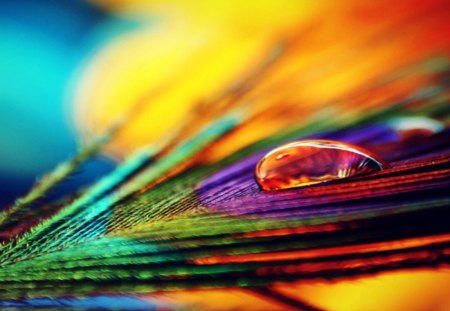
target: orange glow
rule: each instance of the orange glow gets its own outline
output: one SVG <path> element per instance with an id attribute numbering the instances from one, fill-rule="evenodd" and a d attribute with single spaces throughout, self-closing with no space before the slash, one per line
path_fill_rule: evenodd
<path id="1" fill-rule="evenodd" d="M 196 310 L 212 310 L 216 311 L 237 310 L 242 310 L 257 311 L 266 310 L 281 311 L 294 310 L 283 304 L 277 303 L 276 301 L 256 295 L 251 291 L 245 289 L 235 288 L 231 288 L 227 289 L 201 289 L 177 291 L 168 292 L 146 295 L 146 297 L 160 299 L 162 298 L 172 304 L 179 307 L 181 309 L 186 308 Z"/>
<path id="2" fill-rule="evenodd" d="M 450 41 L 448 16 L 442 6 L 446 1 L 385 1 L 374 3 L 370 1 L 348 1 L 325 3 L 314 1 L 248 1 L 238 4 L 228 1 L 173 1 L 96 1 L 117 14 L 140 19 L 158 16 L 161 23 L 144 27 L 117 38 L 91 59 L 80 81 L 74 100 L 80 130 L 88 136 L 108 127 L 121 114 L 131 109 L 145 95 L 163 87 L 165 91 L 155 95 L 109 147 L 107 151 L 118 157 L 125 156 L 135 149 L 161 138 L 165 133 L 184 120 L 198 101 L 213 101 L 217 97 L 258 67 L 273 47 L 284 42 L 285 51 L 258 84 L 250 89 L 240 100 L 240 104 L 250 110 L 251 116 L 245 126 L 220 142 L 208 155 L 211 160 L 223 157 L 243 146 L 281 130 L 307 122 L 325 108 L 348 113 L 377 108 L 369 103 L 360 102 L 360 106 L 331 107 L 327 104 L 401 68 L 431 56 L 438 56 L 449 51 Z M 411 80 L 406 88 L 411 89 L 418 85 Z M 192 124 L 199 125 L 201 118 Z"/>
<path id="3" fill-rule="evenodd" d="M 250 254 L 214 257 L 197 258 L 192 262 L 202 265 L 213 264 L 253 262 L 264 262 L 268 261 L 301 259 L 321 257 L 341 255 L 356 253 L 361 253 L 405 249 L 450 241 L 450 234 L 445 234 L 443 235 L 401 240 L 397 240 L 393 242 L 382 242 L 359 245 L 338 247 L 324 248 L 309 250 L 291 251 L 271 253 Z"/>
<path id="4" fill-rule="evenodd" d="M 270 287 L 269 289 L 292 299 L 306 302 L 311 305 L 327 310 L 338 311 L 350 311 L 363 310 L 372 311 L 423 310 L 444 311 L 449 310 L 450 304 L 448 297 L 448 288 L 450 288 L 450 268 L 433 270 L 425 269 L 417 269 L 406 271 L 389 272 L 377 275 L 365 276 L 338 281 L 316 280 L 300 281 L 293 283 L 278 283 Z M 142 297 L 161 299 L 181 308 L 200 310 L 212 310 L 216 311 L 227 310 L 296 310 L 296 309 L 273 299 L 258 294 L 250 289 L 234 288 L 226 289 L 199 289 L 170 291 L 146 295 Z"/>
<path id="5" fill-rule="evenodd" d="M 448 291 L 450 287 L 450 268 L 433 270 L 421 269 L 407 271 L 389 272 L 373 276 L 354 278 L 337 282 L 322 280 L 303 282 L 298 282 L 294 284 L 281 284 L 275 285 L 275 289 L 291 297 L 300 297 L 316 306 L 327 310 L 340 311 L 363 310 L 371 311 L 382 310 L 390 311 L 401 310 L 427 310 L 442 311 L 449 310 L 450 306 Z"/>

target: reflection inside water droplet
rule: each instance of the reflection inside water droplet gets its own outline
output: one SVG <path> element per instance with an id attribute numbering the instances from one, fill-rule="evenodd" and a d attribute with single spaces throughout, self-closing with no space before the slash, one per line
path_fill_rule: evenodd
<path id="1" fill-rule="evenodd" d="M 265 190 L 279 190 L 310 185 L 335 180 L 382 170 L 389 167 L 388 164 L 372 153 L 362 148 L 349 144 L 341 142 L 329 140 L 303 140 L 284 145 L 271 151 L 262 158 L 258 163 L 255 170 L 256 179 L 260 186 Z"/>

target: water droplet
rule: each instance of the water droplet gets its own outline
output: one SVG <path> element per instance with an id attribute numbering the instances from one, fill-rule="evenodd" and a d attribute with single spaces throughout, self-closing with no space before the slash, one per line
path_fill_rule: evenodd
<path id="1" fill-rule="evenodd" d="M 264 190 L 279 190 L 310 185 L 335 180 L 382 170 L 390 166 L 377 156 L 370 152 L 357 146 L 337 141 L 327 140 L 303 140 L 286 144 L 271 151 L 262 158 L 257 165 L 255 170 L 255 174 L 257 181 Z"/>

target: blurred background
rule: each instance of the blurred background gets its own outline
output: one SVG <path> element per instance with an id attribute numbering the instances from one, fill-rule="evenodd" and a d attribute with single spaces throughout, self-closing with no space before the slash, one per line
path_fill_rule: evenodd
<path id="1" fill-rule="evenodd" d="M 91 4 L 81 1 L 56 1 L 48 0 L 40 1 L 26 0 L 21 2 L 5 0 L 0 2 L 0 40 L 1 44 L 0 71 L 0 181 L 1 185 L 0 204 L 4 206 L 13 202 L 14 198 L 26 192 L 37 178 L 53 168 L 60 162 L 67 159 L 76 152 L 80 139 L 73 116 L 73 101 L 70 94 L 77 79 L 76 70 L 105 42 L 121 31 L 131 27 L 132 23 L 112 18 L 106 12 Z M 82 184 L 90 181 L 98 174 L 111 169 L 114 165 L 110 160 L 98 159 L 60 187 L 58 191 L 67 193 Z"/>
<path id="2" fill-rule="evenodd" d="M 255 62 L 281 32 L 311 13 L 314 2 L 278 1 L 253 1 L 237 6 L 224 0 L 212 5 L 205 1 L 194 1 L 188 4 L 182 1 L 83 1 L 25 0 L 21 2 L 6 0 L 0 3 L 1 80 L 0 85 L 0 179 L 2 186 L 0 197 L 0 206 L 10 205 L 16 197 L 24 194 L 38 178 L 72 155 L 95 135 L 100 135 L 144 98 L 144 109 L 102 155 L 88 161 L 75 173 L 46 197 L 51 200 L 80 188 L 112 169 L 116 162 L 138 147 L 151 142 L 179 121 L 196 100 L 216 93 Z"/>

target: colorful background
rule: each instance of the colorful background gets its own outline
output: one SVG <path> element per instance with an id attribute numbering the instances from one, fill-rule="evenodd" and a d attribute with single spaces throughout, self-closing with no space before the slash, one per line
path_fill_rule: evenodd
<path id="1" fill-rule="evenodd" d="M 70 177 L 41 199 L 40 203 L 50 202 L 80 190 L 107 174 L 137 150 L 161 138 L 193 118 L 192 126 L 185 128 L 183 135 L 187 136 L 234 105 L 233 101 L 221 100 L 221 94 L 229 92 L 243 77 L 256 70 L 265 79 L 245 94 L 246 105 L 238 113 L 252 115 L 237 130 L 224 137 L 197 161 L 209 164 L 228 157 L 241 148 L 314 119 L 313 129 L 319 131 L 328 119 L 344 116 L 348 119 L 370 113 L 382 106 L 400 100 L 405 93 L 420 96 L 434 91 L 435 71 L 448 66 L 450 47 L 450 7 L 447 1 L 280 1 L 153 1 L 125 0 L 103 1 L 3 0 L 0 5 L 0 204 L 4 209 L 26 192 L 40 177 L 106 133 L 117 131 L 100 152 L 81 165 Z M 448 310 L 450 306 L 447 290 L 450 286 L 449 269 L 418 269 L 410 271 L 391 272 L 336 282 L 324 280 L 279 285 L 279 291 L 292 296 L 299 294 L 313 304 L 332 310 Z M 252 303 L 255 309 L 280 308 L 267 302 L 263 295 L 255 296 L 239 289 L 220 290 L 207 289 L 138 296 L 150 305 L 153 300 L 169 308 L 191 306 L 213 310 L 242 309 Z M 284 56 L 277 65 L 266 70 L 264 66 L 286 48 Z M 208 109 L 197 107 L 216 98 L 220 104 Z M 370 87 L 385 84 L 379 93 Z M 445 125 L 449 120 L 439 120 Z"/>

